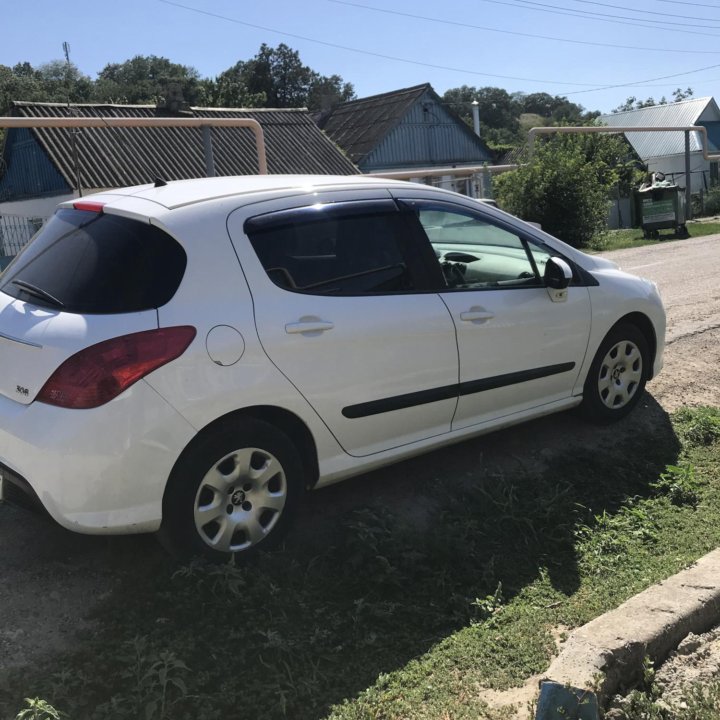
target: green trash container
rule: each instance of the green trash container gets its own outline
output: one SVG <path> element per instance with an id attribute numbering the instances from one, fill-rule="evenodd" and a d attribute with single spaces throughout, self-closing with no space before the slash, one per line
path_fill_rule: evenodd
<path id="1" fill-rule="evenodd" d="M 661 182 L 635 190 L 633 207 L 634 213 L 634 225 L 642 227 L 645 238 L 652 237 L 657 238 L 661 229 L 671 229 L 680 235 L 686 233 L 686 213 L 684 188 L 665 182 Z"/>

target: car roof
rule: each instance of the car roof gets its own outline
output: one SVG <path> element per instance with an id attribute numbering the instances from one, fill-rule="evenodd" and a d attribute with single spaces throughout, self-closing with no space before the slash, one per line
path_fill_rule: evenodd
<path id="1" fill-rule="evenodd" d="M 394 187 L 406 187 L 408 182 L 360 176 L 303 175 L 257 175 L 224 177 L 203 178 L 168 182 L 164 184 L 151 184 L 126 188 L 108 190 L 94 195 L 85 196 L 84 200 L 100 201 L 111 205 L 122 198 L 142 199 L 155 203 L 169 210 L 193 204 L 201 203 L 228 197 L 288 194 L 306 194 L 316 191 L 389 188 Z M 64 205 L 71 206 L 74 201 L 69 201 Z"/>

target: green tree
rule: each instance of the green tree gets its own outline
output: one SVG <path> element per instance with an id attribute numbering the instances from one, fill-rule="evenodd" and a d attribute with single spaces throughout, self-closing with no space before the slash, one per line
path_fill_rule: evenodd
<path id="1" fill-rule="evenodd" d="M 0 114 L 7 114 L 12 101 L 55 102 L 83 102 L 90 98 L 92 87 L 92 80 L 87 76 L 83 75 L 75 65 L 61 60 L 55 60 L 35 68 L 28 62 L 19 63 L 12 67 L 0 65 Z"/>
<path id="2" fill-rule="evenodd" d="M 514 93 L 512 97 L 519 109 L 519 112 L 539 115 L 554 124 L 578 124 L 586 121 L 599 113 L 586 111 L 581 105 L 571 102 L 565 96 L 551 95 L 547 93 L 541 92 L 528 94 L 522 93 Z"/>
<path id="3" fill-rule="evenodd" d="M 93 89 L 93 99 L 97 102 L 110 102 L 134 104 L 144 104 L 155 103 L 172 97 L 181 96 L 183 101 L 190 105 L 202 105 L 208 90 L 202 82 L 196 68 L 175 63 L 163 57 L 138 55 L 124 62 L 107 64 L 99 73 Z"/>
<path id="4" fill-rule="evenodd" d="M 224 71 L 215 79 L 213 93 L 210 104 L 219 107 L 262 107 L 266 105 L 267 98 L 265 92 L 255 93 L 251 92 L 248 86 L 248 73 L 246 69 L 246 62 L 240 61 L 233 66 Z"/>
<path id="5" fill-rule="evenodd" d="M 557 106 L 558 97 L 544 92 L 526 94 L 521 92 L 512 93 L 512 97 L 518 108 L 519 112 L 524 113 L 535 114 L 545 118 L 550 117 Z"/>
<path id="6" fill-rule="evenodd" d="M 309 89 L 307 103 L 307 107 L 311 110 L 327 110 L 341 103 L 349 101 L 355 98 L 354 88 L 352 84 L 344 81 L 339 75 L 335 74 L 331 76 L 316 75 Z"/>
<path id="7" fill-rule="evenodd" d="M 29 63 L 22 63 L 12 67 L 0 65 L 0 114 L 6 115 L 13 100 L 28 100 L 33 101 L 42 97 L 42 88 L 33 68 Z"/>
<path id="8" fill-rule="evenodd" d="M 684 90 L 678 88 L 672 92 L 674 102 L 677 102 L 691 98 L 695 94 L 692 88 L 689 87 Z"/>
<path id="9" fill-rule="evenodd" d="M 520 142 L 519 108 L 509 93 L 502 88 L 488 87 L 476 87 L 464 85 L 460 87 L 447 90 L 442 97 L 443 102 L 453 109 L 463 120 L 472 125 L 472 102 L 477 100 L 479 113 L 481 137 L 491 145 L 510 144 Z"/>
<path id="10" fill-rule="evenodd" d="M 546 231 L 575 247 L 586 247 L 595 243 L 607 228 L 607 219 L 610 196 L 616 186 L 634 172 L 634 163 L 629 157 L 629 150 L 622 139 L 616 137 L 589 135 L 556 135 L 539 144 L 531 162 L 511 172 L 501 175 L 496 179 L 495 186 L 498 201 L 505 210 L 527 220 L 539 222 Z"/>
<path id="11" fill-rule="evenodd" d="M 337 75 L 323 76 L 302 63 L 298 52 L 282 43 L 275 48 L 263 44 L 256 55 L 248 61 L 240 61 L 222 73 L 215 81 L 216 89 L 215 101 L 220 105 L 230 107 L 308 107 L 312 109 L 325 109 L 354 97 L 354 87 Z"/>
<path id="12" fill-rule="evenodd" d="M 42 88 L 43 97 L 50 102 L 67 102 L 78 103 L 87 102 L 91 97 L 93 89 L 93 82 L 90 77 L 82 74 L 75 64 L 60 60 L 55 60 L 39 66 L 36 71 L 36 75 Z"/>
<path id="13" fill-rule="evenodd" d="M 0 115 L 8 115 L 12 101 L 51 102 L 85 102 L 91 97 L 92 81 L 88 76 L 83 75 L 75 65 L 61 60 L 55 60 L 35 68 L 28 62 L 19 63 L 12 67 L 0 65 Z M 4 137 L 4 130 L 0 127 L 0 145 Z"/>
<path id="14" fill-rule="evenodd" d="M 634 96 L 629 96 L 623 103 L 615 108 L 610 112 L 614 113 L 625 112 L 638 109 L 660 105 L 668 104 L 668 100 L 663 95 L 657 102 L 653 97 L 649 97 L 644 100 L 639 100 Z M 695 92 L 689 87 L 684 90 L 679 87 L 672 92 L 673 98 L 672 102 L 679 102 L 691 98 Z"/>

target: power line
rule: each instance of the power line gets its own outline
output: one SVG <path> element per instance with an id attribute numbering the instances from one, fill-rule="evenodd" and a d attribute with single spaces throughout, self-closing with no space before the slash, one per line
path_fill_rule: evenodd
<path id="1" fill-rule="evenodd" d="M 193 12 L 225 21 L 313 43 L 332 48 L 403 63 L 447 71 L 508 80 L 512 80 L 550 85 L 564 85 L 588 87 L 592 87 L 593 83 L 581 83 L 543 79 L 537 79 L 488 73 L 470 70 L 466 68 L 461 68 L 446 66 L 404 58 L 334 43 L 251 23 L 215 13 L 185 5 L 171 0 L 159 0 L 159 2 Z"/>
<path id="2" fill-rule="evenodd" d="M 662 24 L 666 25 L 670 24 L 674 28 L 657 28 L 660 29 L 674 29 L 675 26 L 708 28 L 707 24 L 685 23 L 674 21 L 655 20 L 648 18 L 641 18 L 616 15 L 610 15 L 606 13 L 599 13 L 591 11 L 579 10 L 572 10 L 569 8 L 538 2 L 535 0 L 515 0 L 523 6 L 536 6 L 544 8 L 551 8 L 557 10 L 561 10 L 568 11 L 579 16 L 583 16 L 603 18 L 616 18 L 633 21 L 640 21 L 646 23 Z M 712 29 L 720 29 L 720 26 L 712 26 Z M 579 3 L 582 0 L 574 0 Z"/>
<path id="3" fill-rule="evenodd" d="M 704 3 L 691 2 L 683 0 L 658 0 L 661 2 L 677 4 L 686 5 L 705 7 L 708 7 L 716 10 L 720 9 L 717 5 L 710 4 Z"/>
<path id="4" fill-rule="evenodd" d="M 453 26 L 523 37 L 599 47 L 631 50 L 656 52 L 658 47 L 646 47 L 634 45 L 624 45 L 557 37 L 517 31 L 506 30 L 439 18 L 369 6 L 345 0 L 327 0 L 331 3 L 393 15 Z M 670 48 L 664 52 L 671 52 L 687 54 L 720 54 L 720 50 L 694 50 Z"/>
<path id="5" fill-rule="evenodd" d="M 625 87 L 642 86 L 656 81 L 669 79 L 689 75 L 711 69 L 720 68 L 720 64 L 715 64 L 687 71 L 652 78 L 640 81 L 634 81 L 604 86 L 594 86 L 589 83 L 571 83 L 563 81 L 524 78 L 492 74 L 432 64 L 341 45 L 246 22 L 218 14 L 184 5 L 172 0 L 158 0 L 160 2 L 186 10 L 225 21 L 314 43 L 333 48 L 405 63 L 415 65 L 450 71 L 503 79 L 508 79 L 552 85 L 565 85 L 584 86 L 589 88 L 565 93 L 565 95 L 571 95 Z"/>
<path id="6" fill-rule="evenodd" d="M 562 15 L 589 20 L 594 20 L 600 22 L 650 29 L 655 31 L 660 30 L 693 35 L 701 35 L 716 38 L 718 37 L 717 33 L 707 33 L 699 31 L 685 30 L 678 28 L 665 28 L 652 25 L 647 25 L 637 22 L 628 22 L 621 20 L 606 19 L 602 17 L 589 17 L 587 13 L 582 14 L 582 11 L 566 11 L 562 10 L 546 9 L 542 7 L 530 7 L 512 2 L 506 2 L 502 0 L 482 0 L 480 1 L 517 8 L 530 9 L 542 12 L 558 15 Z"/>
<path id="7" fill-rule="evenodd" d="M 692 16 L 688 16 L 684 14 L 674 14 L 642 9 L 635 9 L 627 6 L 617 5 L 601 2 L 597 0 L 571 0 L 574 2 L 611 8 L 638 13 L 640 13 L 668 17 L 700 20 L 714 22 L 718 22 L 718 18 L 711 18 Z"/>
<path id="8" fill-rule="evenodd" d="M 581 90 L 564 93 L 567 95 L 575 95 L 581 93 L 593 92 L 617 88 L 638 86 L 639 87 L 645 86 L 647 83 L 651 83 L 660 80 L 671 79 L 711 69 L 715 69 L 720 67 L 720 64 L 713 65 L 688 71 L 652 78 L 646 80 L 627 83 L 609 85 L 601 87 L 597 87 L 591 90 Z"/>

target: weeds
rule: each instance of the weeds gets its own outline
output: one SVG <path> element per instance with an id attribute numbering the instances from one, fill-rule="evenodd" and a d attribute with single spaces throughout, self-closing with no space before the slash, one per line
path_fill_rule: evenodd
<path id="1" fill-rule="evenodd" d="M 179 579 L 196 583 L 198 587 L 209 588 L 216 597 L 222 597 L 239 598 L 247 584 L 246 576 L 247 568 L 237 566 L 232 560 L 224 564 L 218 565 L 209 565 L 199 560 L 195 560 L 188 565 L 182 567 L 173 574 L 173 579 Z"/>
<path id="2" fill-rule="evenodd" d="M 696 408 L 684 408 L 677 411 L 674 418 L 680 438 L 687 444 L 691 446 L 705 446 L 710 445 L 720 439 L 720 409 L 709 407 L 700 407 Z"/>
<path id="3" fill-rule="evenodd" d="M 698 482 L 695 477 L 695 470 L 693 466 L 687 463 L 679 466 L 668 465 L 665 472 L 660 474 L 658 481 L 649 485 L 659 494 L 666 496 L 673 505 L 696 507 L 700 500 Z"/>
<path id="4" fill-rule="evenodd" d="M 108 702 L 100 705 L 99 712 L 107 717 L 120 718 L 145 718 L 145 720 L 165 720 L 171 716 L 171 709 L 188 695 L 188 691 L 185 679 L 190 669 L 170 651 L 154 651 L 145 637 L 136 637 L 131 641 L 125 644 L 117 657 L 124 667 L 120 678 L 125 681 L 130 690 L 125 696 L 112 696 Z"/>
<path id="5" fill-rule="evenodd" d="M 594 573 L 599 574 L 623 562 L 626 555 L 634 544 L 651 545 L 658 540 L 657 525 L 649 510 L 642 507 L 635 498 L 632 503 L 622 507 L 614 514 L 603 510 L 602 514 L 595 515 L 590 523 L 581 525 L 577 529 L 578 546 L 586 566 Z"/>
<path id="6" fill-rule="evenodd" d="M 373 504 L 323 519 L 322 537 L 311 526 L 283 551 L 259 556 L 250 566 L 192 564 L 139 585 L 128 571 L 99 614 L 100 630 L 71 655 L 0 677 L 0 717 L 13 716 L 26 695 L 43 697 L 79 720 L 126 718 L 214 720 L 239 714 L 266 719 L 331 717 L 335 720 L 490 717 L 477 689 L 509 687 L 544 669 L 554 648 L 552 627 L 580 625 L 660 578 L 668 576 L 720 542 L 720 489 L 715 479 L 720 462 L 716 446 L 686 444 L 684 457 L 668 425 L 638 432 L 614 453 L 558 452 L 545 469 L 529 457 L 519 468 L 491 473 L 468 459 L 458 472 L 454 449 L 434 460 L 454 467 L 443 481 L 419 459 L 379 474 L 381 480 L 403 472 L 417 475 L 412 486 L 428 516 L 408 517 L 379 492 Z M 678 418 L 678 429 L 697 421 Z"/>
<path id="7" fill-rule="evenodd" d="M 472 622 L 474 623 L 487 621 L 491 621 L 502 609 L 504 602 L 502 591 L 502 583 L 499 582 L 494 593 L 481 599 L 477 598 L 471 604 L 478 618 Z"/>
<path id="8" fill-rule="evenodd" d="M 16 716 L 15 720 L 60 720 L 67 716 L 42 699 L 36 698 L 26 698 L 25 701 L 27 707 L 21 710 Z"/>
<path id="9" fill-rule="evenodd" d="M 698 684 L 687 689 L 681 698 L 676 699 L 671 705 L 659 698 L 659 690 L 653 685 L 646 691 L 635 690 L 622 700 L 619 706 L 615 708 L 615 717 L 621 720 L 717 720 L 720 706 L 720 681 L 714 681 L 707 684 Z"/>

